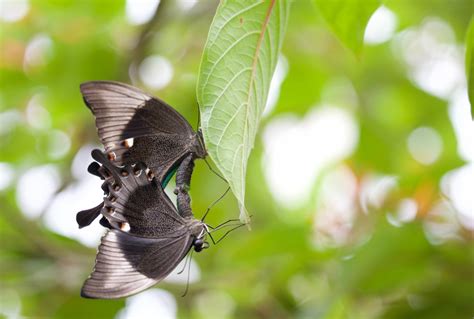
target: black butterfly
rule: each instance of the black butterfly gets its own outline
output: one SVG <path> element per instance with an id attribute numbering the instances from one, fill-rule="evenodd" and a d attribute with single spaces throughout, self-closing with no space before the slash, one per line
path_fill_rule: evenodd
<path id="1" fill-rule="evenodd" d="M 142 163 L 118 167 L 111 163 L 101 151 L 95 149 L 92 153 L 93 158 L 102 164 L 99 172 L 104 179 L 108 194 L 104 200 L 104 204 L 100 210 L 104 217 L 106 226 L 110 228 L 102 239 L 97 254 L 95 267 L 91 275 L 85 282 L 81 292 L 82 297 L 108 299 L 124 297 L 141 291 L 157 283 L 167 276 L 180 262 L 187 254 L 191 248 L 198 252 L 208 247 L 205 237 L 209 232 L 208 226 L 203 222 L 194 218 L 189 207 L 184 207 L 183 211 L 179 213 L 174 206 L 155 177 L 148 173 L 147 167 Z"/>
<path id="2" fill-rule="evenodd" d="M 96 125 L 100 139 L 104 146 L 109 159 L 116 165 L 120 166 L 144 162 L 164 188 L 176 171 L 176 192 L 178 196 L 178 210 L 190 200 L 188 191 L 195 158 L 203 158 L 207 155 L 201 132 L 195 132 L 187 121 L 173 108 L 159 99 L 147 94 L 136 88 L 123 83 L 107 81 L 94 81 L 81 84 L 81 92 L 85 102 L 96 118 Z M 89 225 L 100 213 L 103 203 L 95 207 L 78 213 L 76 219 L 80 228 Z M 100 176 L 98 163 L 92 163 L 88 170 L 93 174 Z M 133 144 L 128 141 L 133 138 Z"/>

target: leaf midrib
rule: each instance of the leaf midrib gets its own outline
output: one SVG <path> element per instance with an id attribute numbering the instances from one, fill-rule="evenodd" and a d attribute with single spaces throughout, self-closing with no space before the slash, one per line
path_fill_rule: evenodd
<path id="1" fill-rule="evenodd" d="M 250 101 L 252 94 L 252 88 L 255 76 L 256 69 L 260 55 L 261 46 L 269 23 L 271 14 L 275 4 L 275 0 L 271 0 L 270 4 L 267 10 L 265 18 L 258 40 L 255 52 L 253 59 L 252 68 L 249 84 L 247 97 L 246 108 L 246 112 L 244 128 L 244 135 L 243 133 L 244 141 L 248 139 L 248 119 L 250 106 Z M 242 156 L 240 168 L 241 170 L 241 176 L 244 176 L 244 167 L 247 160 L 246 156 Z M 244 193 L 245 183 L 242 183 L 241 188 L 242 194 Z M 242 143 L 239 147 L 243 147 Z"/>

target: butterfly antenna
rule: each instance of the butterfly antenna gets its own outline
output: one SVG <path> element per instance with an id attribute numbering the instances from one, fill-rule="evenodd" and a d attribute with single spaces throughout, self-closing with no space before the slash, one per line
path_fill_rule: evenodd
<path id="1" fill-rule="evenodd" d="M 209 232 L 213 232 L 218 230 L 224 227 L 228 227 L 229 226 L 228 224 L 232 222 L 239 222 L 240 225 L 240 219 L 230 219 L 214 227 L 210 225 L 206 225 L 212 230 Z"/>
<path id="2" fill-rule="evenodd" d="M 192 255 L 194 251 L 192 249 L 190 256 L 190 262 L 188 264 L 188 272 L 186 286 L 185 290 L 182 296 L 181 297 L 187 296 L 186 295 L 189 289 L 190 272 L 191 266 L 191 261 Z"/>
<path id="3" fill-rule="evenodd" d="M 205 157 L 204 160 L 211 172 L 212 172 L 218 177 L 226 183 L 227 183 L 227 181 L 224 177 L 214 170 L 210 164 Z"/>
<path id="4" fill-rule="evenodd" d="M 233 228 L 229 230 L 220 238 L 216 241 L 213 243 L 216 245 L 222 240 L 230 233 L 235 230 L 247 224 L 244 223 L 242 223 Z"/>
<path id="5" fill-rule="evenodd" d="M 230 189 L 230 187 L 228 187 L 224 193 L 210 205 L 208 207 L 206 211 L 201 220 L 202 221 L 204 221 L 209 212 L 211 208 L 215 205 L 226 196 Z"/>

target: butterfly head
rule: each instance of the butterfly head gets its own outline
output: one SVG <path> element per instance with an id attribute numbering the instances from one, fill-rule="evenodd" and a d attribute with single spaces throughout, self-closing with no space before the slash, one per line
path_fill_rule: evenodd
<path id="1" fill-rule="evenodd" d="M 207 249 L 209 246 L 209 244 L 205 239 L 206 236 L 209 231 L 207 225 L 203 223 L 202 226 L 203 226 L 201 231 L 197 237 L 194 240 L 192 244 L 194 248 L 195 251 L 198 252 L 202 251 L 203 249 Z"/>

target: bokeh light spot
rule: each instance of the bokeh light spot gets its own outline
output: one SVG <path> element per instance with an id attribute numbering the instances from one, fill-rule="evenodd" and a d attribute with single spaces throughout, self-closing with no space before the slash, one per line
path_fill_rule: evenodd
<path id="1" fill-rule="evenodd" d="M 322 169 L 350 155 L 357 146 L 359 134 L 357 123 L 351 114 L 343 109 L 330 106 L 316 108 L 303 119 L 299 120 L 291 116 L 282 116 L 271 121 L 264 130 L 263 137 L 265 152 L 262 164 L 267 182 L 274 197 L 281 204 L 289 208 L 294 208 L 306 201 L 314 184 Z"/>
<path id="2" fill-rule="evenodd" d="M 463 226 L 474 231 L 474 198 L 473 194 L 474 186 L 474 163 L 469 163 L 459 168 L 451 171 L 450 171 L 444 175 L 441 181 L 441 187 L 443 192 L 451 201 L 458 214 L 459 220 Z"/>
<path id="3" fill-rule="evenodd" d="M 389 40 L 393 37 L 395 31 L 398 23 L 396 15 L 390 10 L 384 6 L 380 6 L 374 13 L 371 17 L 366 27 L 364 35 L 364 42 L 367 44 L 379 44 L 385 42 Z"/>
<path id="4" fill-rule="evenodd" d="M 20 20 L 24 18 L 28 14 L 29 8 L 29 0 L 0 0 L 0 20 L 6 22 L 15 22 Z"/>
<path id="5" fill-rule="evenodd" d="M 414 220 L 417 214 L 418 206 L 417 202 L 413 199 L 409 198 L 405 198 L 400 201 L 397 208 L 395 214 L 391 213 L 387 213 L 387 219 L 393 226 L 399 227 L 406 223 L 410 222 Z"/>
<path id="6" fill-rule="evenodd" d="M 397 177 L 392 175 L 373 174 L 364 177 L 361 183 L 359 195 L 360 204 L 362 209 L 365 213 L 369 213 L 373 209 L 380 209 L 388 196 L 394 189 L 398 184 Z"/>
<path id="7" fill-rule="evenodd" d="M 198 295 L 195 301 L 196 309 L 198 313 L 200 313 L 202 318 L 232 318 L 232 315 L 236 307 L 235 301 L 233 299 L 230 295 L 221 291 L 215 290 L 213 291 L 205 292 Z"/>
<path id="8" fill-rule="evenodd" d="M 27 217 L 31 219 L 38 217 L 41 212 L 46 208 L 54 194 L 60 186 L 60 177 L 59 172 L 56 166 L 49 164 L 51 165 L 46 165 L 34 167 L 26 171 L 20 178 L 17 185 L 17 192 L 16 196 L 18 204 L 21 210 L 25 215 Z"/>
<path id="9" fill-rule="evenodd" d="M 460 226 L 453 208 L 449 202 L 445 200 L 438 203 L 432 208 L 424 219 L 424 229 L 427 239 L 434 245 L 438 245 L 450 240 L 460 239 L 458 232 L 460 230 Z"/>
<path id="10" fill-rule="evenodd" d="M 194 259 L 189 260 L 186 262 L 187 257 L 182 260 L 168 276 L 164 280 L 164 282 L 180 284 L 186 284 L 187 282 L 191 283 L 195 283 L 199 281 L 201 277 L 201 273 L 200 269 L 198 265 Z M 184 267 L 186 263 L 186 267 Z"/>
<path id="11" fill-rule="evenodd" d="M 102 182 L 99 178 L 92 175 L 72 184 L 55 196 L 44 216 L 44 223 L 47 228 L 59 234 L 76 240 L 89 247 L 95 247 L 99 244 L 100 238 L 104 233 L 105 229 L 96 220 L 90 225 L 81 229 L 77 225 L 75 217 L 77 212 L 97 206 L 104 199 L 100 189 Z"/>
<path id="12" fill-rule="evenodd" d="M 51 117 L 49 113 L 46 109 L 42 104 L 42 96 L 39 94 L 37 94 L 32 97 L 28 103 L 26 110 L 26 119 L 28 124 L 35 129 L 39 129 L 41 130 L 50 128 L 51 124 Z"/>
<path id="13" fill-rule="evenodd" d="M 38 34 L 29 42 L 27 46 L 25 51 L 24 62 L 24 68 L 25 72 L 29 72 L 29 69 L 42 66 L 46 64 L 52 55 L 53 51 L 53 42 L 51 38 L 45 34 Z"/>
<path id="14" fill-rule="evenodd" d="M 407 143 L 408 148 L 409 152 L 415 160 L 422 164 L 427 165 L 434 163 L 439 157 L 442 151 L 443 147 L 442 139 L 435 129 L 427 127 L 421 127 L 416 129 L 412 132 L 408 138 Z"/>
<path id="15" fill-rule="evenodd" d="M 150 56 L 143 60 L 139 66 L 139 70 L 138 71 L 140 79 L 145 85 L 152 89 L 160 89 L 166 86 L 171 80 L 173 76 L 173 67 L 169 60 L 161 56 L 156 55 Z"/>
<path id="16" fill-rule="evenodd" d="M 341 166 L 328 173 L 323 179 L 321 185 L 320 197 L 318 199 L 318 208 L 315 215 L 313 241 L 317 248 L 321 249 L 340 246 L 345 244 L 350 236 L 356 213 L 356 205 L 357 183 L 355 176 L 348 167 Z"/>
<path id="17" fill-rule="evenodd" d="M 118 319 L 154 319 L 158 318 L 163 319 L 175 319 L 177 316 L 177 306 L 176 301 L 172 294 L 164 290 L 155 288 L 147 290 L 126 299 L 126 307 L 119 312 L 115 318 Z"/>
<path id="18" fill-rule="evenodd" d="M 126 4 L 125 8 L 127 21 L 133 25 L 139 25 L 144 24 L 150 21 L 155 13 L 159 5 L 160 0 L 126 0 Z"/>
<path id="19" fill-rule="evenodd" d="M 176 2 L 179 7 L 184 11 L 187 11 L 192 9 L 198 2 L 198 0 L 177 0 Z"/>
<path id="20" fill-rule="evenodd" d="M 0 113 L 0 135 L 8 134 L 9 133 L 22 121 L 22 117 L 21 113 L 17 110 L 9 110 L 4 112 Z"/>
<path id="21" fill-rule="evenodd" d="M 49 134 L 48 155 L 53 159 L 59 159 L 65 156 L 68 152 L 70 148 L 71 144 L 71 140 L 69 136 L 64 132 L 60 130 L 52 130 Z"/>
<path id="22" fill-rule="evenodd" d="M 13 180 L 15 173 L 15 171 L 11 164 L 0 162 L 0 191 L 5 189 L 10 186 L 10 185 Z"/>
<path id="23" fill-rule="evenodd" d="M 393 48 L 396 56 L 402 56 L 409 68 L 408 71 L 410 79 L 420 88 L 430 94 L 443 99 L 449 99 L 458 87 L 465 85 L 465 81 L 463 61 L 463 51 L 454 42 L 454 32 L 448 24 L 439 18 L 428 18 L 418 27 L 408 29 L 397 35 Z"/>
<path id="24" fill-rule="evenodd" d="M 458 153 L 460 157 L 466 161 L 474 162 L 474 122 L 471 117 L 470 104 L 468 99 L 466 86 L 455 93 L 450 101 L 448 112 L 456 136 Z"/>

